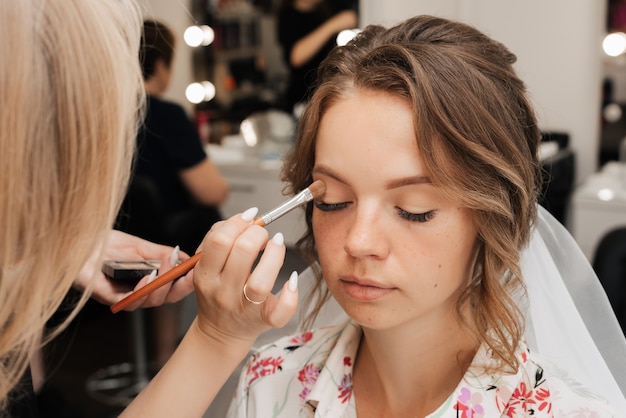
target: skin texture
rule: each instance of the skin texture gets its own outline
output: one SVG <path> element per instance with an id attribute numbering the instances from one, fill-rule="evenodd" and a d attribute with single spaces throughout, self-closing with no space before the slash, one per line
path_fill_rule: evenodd
<path id="1" fill-rule="evenodd" d="M 314 178 L 325 181 L 327 190 L 323 200 L 317 201 L 313 214 L 313 228 L 321 266 L 328 288 L 349 316 L 364 327 L 364 335 L 355 367 L 355 391 L 359 415 L 392 413 L 397 417 L 408 411 L 431 412 L 457 384 L 475 353 L 476 343 L 462 331 L 456 313 L 457 300 L 469 277 L 477 243 L 477 234 L 470 212 L 451 201 L 430 181 L 417 150 L 410 105 L 402 99 L 385 93 L 357 90 L 353 95 L 334 104 L 323 117 L 317 139 Z M 418 352 L 425 361 L 410 361 Z M 460 363 L 449 360 L 459 357 Z"/>

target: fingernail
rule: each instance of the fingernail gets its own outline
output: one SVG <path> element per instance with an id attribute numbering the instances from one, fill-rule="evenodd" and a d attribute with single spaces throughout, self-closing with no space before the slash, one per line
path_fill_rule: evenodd
<path id="1" fill-rule="evenodd" d="M 297 271 L 293 271 L 290 276 L 289 279 L 288 284 L 288 288 L 291 293 L 296 292 L 298 285 L 298 275 Z"/>
<path id="2" fill-rule="evenodd" d="M 179 264 L 179 253 L 180 249 L 178 245 L 174 248 L 174 249 L 170 257 L 170 266 L 174 266 Z"/>
<path id="3" fill-rule="evenodd" d="M 157 274 L 157 270 L 153 270 L 150 275 L 147 281 L 147 283 L 149 283 L 153 281 L 156 278 Z"/>
<path id="4" fill-rule="evenodd" d="M 241 219 L 245 221 L 252 221 L 258 212 L 258 208 L 257 207 L 253 207 L 248 209 L 241 214 Z"/>
<path id="5" fill-rule="evenodd" d="M 272 241 L 275 245 L 280 246 L 282 246 L 284 242 L 284 236 L 282 233 L 278 232 L 273 236 Z"/>

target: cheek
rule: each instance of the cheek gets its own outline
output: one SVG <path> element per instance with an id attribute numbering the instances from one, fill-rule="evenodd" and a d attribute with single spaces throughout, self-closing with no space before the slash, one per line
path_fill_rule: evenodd
<path id="1" fill-rule="evenodd" d="M 343 248 L 344 238 L 341 227 L 334 221 L 330 220 L 331 216 L 325 216 L 326 214 L 314 210 L 312 218 L 312 228 L 318 254 L 321 262 L 326 259 L 328 255 L 333 254 L 337 255 L 339 250 Z"/>

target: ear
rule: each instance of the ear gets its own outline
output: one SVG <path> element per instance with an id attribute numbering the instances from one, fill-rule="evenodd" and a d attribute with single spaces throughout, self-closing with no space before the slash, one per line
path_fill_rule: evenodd
<path id="1" fill-rule="evenodd" d="M 169 72 L 169 67 L 162 58 L 158 58 L 155 62 L 155 69 L 154 74 L 160 74 L 164 72 Z"/>

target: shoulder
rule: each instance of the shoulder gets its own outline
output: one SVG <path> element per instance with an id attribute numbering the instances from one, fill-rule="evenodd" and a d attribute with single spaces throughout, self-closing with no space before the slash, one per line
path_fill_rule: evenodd
<path id="1" fill-rule="evenodd" d="M 480 348 L 473 362 L 477 367 L 469 369 L 453 396 L 441 408 L 445 412 L 451 408 L 457 411 L 482 410 L 485 416 L 520 417 L 532 416 L 538 418 L 569 417 L 589 417 L 602 418 L 617 417 L 618 415 L 602 397 L 603 393 L 595 393 L 593 389 L 584 386 L 542 357 L 529 350 L 525 343 L 520 343 L 517 352 L 519 366 L 515 373 L 495 372 L 492 353 L 485 345 Z M 484 372 L 484 366 L 493 372 Z"/>
<path id="2" fill-rule="evenodd" d="M 606 417 L 617 417 L 617 414 L 603 397 L 602 393 L 596 391 L 596 388 L 589 387 L 542 357 L 531 352 L 525 365 L 524 370 L 530 384 L 528 388 L 538 409 L 541 406 L 550 410 L 554 416 Z"/>
<path id="3" fill-rule="evenodd" d="M 350 368 L 360 337 L 360 328 L 349 322 L 343 325 L 326 327 L 282 338 L 255 351 L 243 367 L 235 395 L 231 405 L 231 416 L 265 416 L 286 417 L 297 416 L 299 411 L 303 408 L 309 396 L 318 382 L 328 382 L 325 373 L 343 373 L 347 358 Z"/>
<path id="4" fill-rule="evenodd" d="M 147 111 L 152 115 L 162 117 L 187 117 L 186 113 L 184 109 L 181 105 L 177 103 L 152 96 L 148 96 L 147 101 Z"/>
<path id="5" fill-rule="evenodd" d="M 245 379 L 248 385 L 252 385 L 256 380 L 261 379 L 275 373 L 287 374 L 294 371 L 298 371 L 310 364 L 322 365 L 337 346 L 337 342 L 347 325 L 325 327 L 288 336 L 261 347 L 250 357 L 247 365 Z"/>

